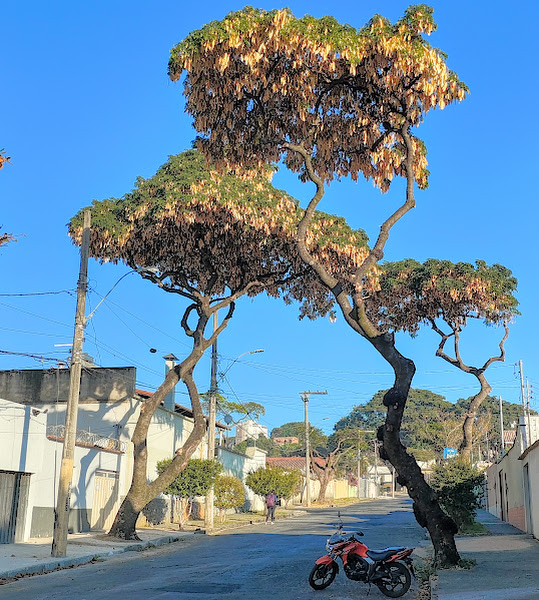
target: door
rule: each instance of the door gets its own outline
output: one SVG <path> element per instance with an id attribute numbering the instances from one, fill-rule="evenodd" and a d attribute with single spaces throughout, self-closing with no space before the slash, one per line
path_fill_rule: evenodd
<path id="1" fill-rule="evenodd" d="M 499 471 L 499 483 L 500 505 L 500 509 L 501 513 L 500 516 L 501 520 L 506 521 L 507 517 L 505 507 L 505 495 L 504 480 L 503 475 L 504 475 L 503 471 Z"/>
<path id="2" fill-rule="evenodd" d="M 524 487 L 525 515 L 526 517 L 526 532 L 530 534 L 534 533 L 533 529 L 532 512 L 532 505 L 531 490 L 529 474 L 529 463 L 524 465 L 523 473 Z"/>
<path id="3" fill-rule="evenodd" d="M 119 472 L 97 470 L 95 474 L 94 496 L 92 510 L 91 529 L 98 530 L 107 530 L 111 527 L 117 512 L 119 504 Z"/>
<path id="4" fill-rule="evenodd" d="M 24 533 L 28 500 L 30 474 L 21 472 L 0 471 L 0 543 L 7 544 L 24 541 Z"/>

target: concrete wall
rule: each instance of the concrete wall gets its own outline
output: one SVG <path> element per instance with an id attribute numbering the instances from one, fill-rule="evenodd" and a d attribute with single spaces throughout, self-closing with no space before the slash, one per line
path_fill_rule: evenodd
<path id="1" fill-rule="evenodd" d="M 526 450 L 521 457 L 523 472 L 524 496 L 526 524 L 526 531 L 531 534 L 537 539 L 539 539 L 539 441 L 536 441 L 531 447 Z"/>
<path id="2" fill-rule="evenodd" d="M 0 470 L 24 472 L 31 474 L 27 511 L 23 539 L 26 540 L 30 537 L 50 537 L 52 534 L 62 451 L 62 443 L 47 439 L 46 430 L 49 414 L 43 406 L 39 409 L 0 399 Z M 105 451 L 101 449 L 76 446 L 75 450 L 70 519 L 69 526 L 72 531 L 89 531 L 95 486 L 95 470 L 114 471 L 121 472 L 125 459 L 125 455 Z"/>
<path id="3" fill-rule="evenodd" d="M 537 536 L 539 532 L 539 443 L 533 438 L 537 436 L 537 424 L 539 417 L 530 417 L 533 446 L 526 448 L 526 442 L 529 431 L 527 420 L 522 420 L 513 445 L 504 456 L 486 470 L 487 509 L 493 514 L 520 529 Z"/>
<path id="4" fill-rule="evenodd" d="M 60 402 L 66 402 L 68 397 L 70 374 L 69 368 L 50 370 L 22 370 L 0 371 L 0 397 L 23 404 L 36 405 L 41 403 Z M 135 367 L 105 368 L 98 368 L 85 368 L 81 375 L 80 402 L 105 400 L 109 402 L 123 401 L 135 397 L 135 377 L 136 371 Z"/>
<path id="5" fill-rule="evenodd" d="M 238 477 L 244 484 L 246 499 L 244 507 L 247 511 L 261 511 L 265 508 L 263 499 L 256 495 L 246 486 L 245 481 L 247 475 L 261 467 L 265 468 L 266 452 L 258 448 L 252 447 L 247 448 L 245 454 L 219 446 L 217 450 L 217 459 L 222 464 L 223 474 Z"/>

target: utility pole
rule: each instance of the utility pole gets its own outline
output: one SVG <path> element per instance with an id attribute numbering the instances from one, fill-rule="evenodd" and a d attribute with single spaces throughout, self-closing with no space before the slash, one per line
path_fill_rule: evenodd
<path id="1" fill-rule="evenodd" d="M 380 496 L 379 495 L 378 471 L 378 440 L 374 439 L 374 445 L 375 475 L 375 487 L 376 497 Z"/>
<path id="2" fill-rule="evenodd" d="M 306 391 L 300 394 L 300 395 L 304 403 L 305 415 L 305 447 L 306 451 L 305 464 L 305 473 L 306 481 L 305 500 L 306 506 L 310 507 L 311 503 L 310 484 L 310 455 L 309 432 L 308 409 L 309 396 L 314 394 L 323 395 L 327 395 L 328 391 Z"/>
<path id="3" fill-rule="evenodd" d="M 521 385 L 521 393 L 523 408 L 523 413 L 525 421 L 526 441 L 526 447 L 530 446 L 531 436 L 530 418 L 526 400 L 525 388 L 524 384 L 523 365 L 523 361 L 519 360 L 520 383 Z"/>
<path id="4" fill-rule="evenodd" d="M 374 433 L 374 430 L 362 430 L 358 429 L 357 434 L 358 432 L 358 438 L 357 471 L 357 495 L 358 501 L 361 497 L 360 493 L 361 471 L 361 449 L 360 445 L 361 441 L 361 433 Z"/>
<path id="5" fill-rule="evenodd" d="M 211 379 L 210 390 L 209 419 L 208 417 L 208 446 L 207 457 L 210 461 L 215 459 L 215 435 L 216 413 L 217 379 L 217 369 L 218 365 L 217 348 L 217 338 L 212 345 Z M 205 511 L 205 528 L 210 531 L 214 528 L 214 491 L 213 484 L 206 494 Z M 213 315 L 213 330 L 214 334 L 218 328 L 218 310 Z"/>
<path id="6" fill-rule="evenodd" d="M 87 276 L 90 236 L 91 214 L 88 210 L 84 212 L 84 219 L 79 277 L 77 288 L 77 303 L 71 365 L 69 394 L 66 409 L 66 415 L 63 448 L 61 465 L 51 553 L 52 557 L 65 557 L 67 548 L 68 522 L 76 436 L 77 416 L 79 398 L 84 330 L 86 325 L 85 310 L 87 286 Z"/>

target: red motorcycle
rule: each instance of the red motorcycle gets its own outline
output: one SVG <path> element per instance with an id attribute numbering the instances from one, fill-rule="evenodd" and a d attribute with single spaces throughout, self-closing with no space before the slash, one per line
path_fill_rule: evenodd
<path id="1" fill-rule="evenodd" d="M 309 576 L 309 585 L 316 590 L 321 590 L 329 586 L 334 580 L 339 570 L 337 559 L 342 561 L 343 569 L 347 577 L 353 580 L 376 585 L 385 596 L 395 598 L 403 596 L 409 589 L 411 585 L 411 575 L 414 574 L 412 560 L 410 556 L 414 549 L 403 547 L 392 547 L 381 550 L 369 550 L 358 538 L 363 536 L 363 532 L 343 533 L 343 525 L 342 520 L 338 527 L 338 531 L 327 540 L 326 547 L 328 553 L 317 560 Z"/>

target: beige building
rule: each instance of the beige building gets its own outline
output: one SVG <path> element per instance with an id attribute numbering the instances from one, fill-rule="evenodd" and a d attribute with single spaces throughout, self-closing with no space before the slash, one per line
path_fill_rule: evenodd
<path id="1" fill-rule="evenodd" d="M 487 508 L 492 514 L 539 539 L 539 416 L 521 417 L 513 445 L 506 453 L 486 470 Z"/>

